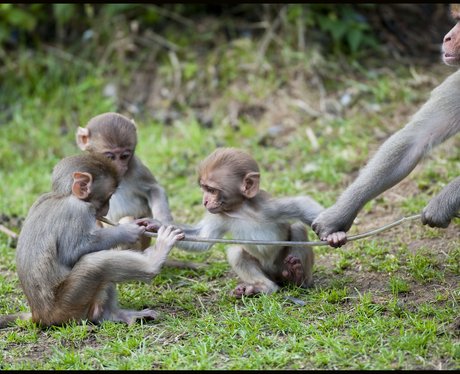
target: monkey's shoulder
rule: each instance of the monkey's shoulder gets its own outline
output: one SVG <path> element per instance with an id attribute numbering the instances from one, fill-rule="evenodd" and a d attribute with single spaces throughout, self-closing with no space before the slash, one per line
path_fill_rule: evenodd
<path id="1" fill-rule="evenodd" d="M 155 177 L 151 171 L 138 157 L 134 155 L 131 161 L 130 167 L 129 168 L 123 179 L 124 180 L 136 179 L 136 183 L 156 184 L 157 182 Z"/>
<path id="2" fill-rule="evenodd" d="M 431 95 L 432 98 L 441 97 L 446 97 L 452 100 L 457 101 L 459 100 L 457 96 L 451 94 L 456 92 L 460 92 L 460 68 L 459 70 L 445 78 L 444 81 L 432 90 Z"/>

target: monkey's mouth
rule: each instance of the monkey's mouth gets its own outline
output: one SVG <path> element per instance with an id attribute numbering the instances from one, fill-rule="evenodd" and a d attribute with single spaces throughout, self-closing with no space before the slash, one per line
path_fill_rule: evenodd
<path id="1" fill-rule="evenodd" d="M 443 55 L 443 59 L 445 63 L 453 62 L 458 61 L 460 60 L 459 55 L 448 53 L 444 52 Z"/>

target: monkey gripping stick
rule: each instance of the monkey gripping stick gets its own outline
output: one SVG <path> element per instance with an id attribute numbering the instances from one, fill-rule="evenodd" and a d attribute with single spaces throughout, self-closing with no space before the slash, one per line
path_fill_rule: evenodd
<path id="1" fill-rule="evenodd" d="M 182 241 L 215 243 L 236 244 L 261 245 L 293 246 L 327 246 L 329 245 L 327 241 L 313 241 L 309 242 L 299 241 L 268 241 L 248 240 L 208 238 L 204 238 L 192 236 L 186 236 Z M 417 214 L 411 216 L 405 217 L 376 229 L 364 233 L 351 236 L 347 238 L 347 242 L 356 240 L 375 235 L 403 223 L 403 222 L 415 220 L 421 218 L 421 214 Z M 97 217 L 100 221 L 113 226 L 119 225 L 111 221 L 104 217 Z M 150 237 L 157 237 L 157 233 L 145 232 L 144 235 Z"/>

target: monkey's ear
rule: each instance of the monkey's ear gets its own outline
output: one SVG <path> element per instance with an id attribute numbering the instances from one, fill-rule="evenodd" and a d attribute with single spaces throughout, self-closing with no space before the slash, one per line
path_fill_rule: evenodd
<path id="1" fill-rule="evenodd" d="M 83 200 L 87 198 L 91 192 L 91 187 L 93 178 L 91 174 L 84 172 L 74 172 L 73 175 L 72 193 L 78 198 Z"/>
<path id="2" fill-rule="evenodd" d="M 89 129 L 87 128 L 78 127 L 76 137 L 77 144 L 80 149 L 82 150 L 86 150 L 88 143 L 90 135 Z"/>
<path id="3" fill-rule="evenodd" d="M 243 182 L 240 189 L 243 196 L 247 198 L 252 198 L 256 196 L 259 191 L 259 189 L 260 173 L 256 172 L 249 172 L 251 173 L 247 173 L 243 180 Z"/>

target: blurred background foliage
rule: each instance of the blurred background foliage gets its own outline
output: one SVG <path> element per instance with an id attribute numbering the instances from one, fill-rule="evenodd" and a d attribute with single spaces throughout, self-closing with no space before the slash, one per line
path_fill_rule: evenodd
<path id="1" fill-rule="evenodd" d="M 219 103 L 210 105 L 211 98 L 216 98 L 233 83 L 261 76 L 279 87 L 295 78 L 306 77 L 311 73 L 327 82 L 332 73 L 351 73 L 350 69 L 359 69 L 364 61 L 369 64 L 375 61 L 381 66 L 382 59 L 395 59 L 416 58 L 419 63 L 438 61 L 441 37 L 450 27 L 447 4 L 163 4 L 75 4 L 0 4 L 0 90 L 6 93 L 0 101 L 0 119 L 10 119 L 21 98 L 39 92 L 45 94 L 58 83 L 73 85 L 89 74 L 114 81 L 105 87 L 105 95 L 116 100 L 119 111 L 138 115 L 150 110 L 160 122 L 169 122 L 177 118 L 187 105 L 193 107 L 200 122 L 207 126 L 214 115 L 218 121 Z M 239 90 L 229 90 L 222 101 L 229 102 L 231 98 L 243 103 L 251 98 Z M 288 67 L 288 75 L 277 73 Z M 258 96 L 265 91 L 259 87 Z"/>
<path id="2" fill-rule="evenodd" d="M 153 28 L 158 32 L 181 26 L 183 31 L 196 27 L 204 19 L 214 15 L 222 21 L 216 26 L 219 30 L 208 29 L 194 35 L 198 41 L 220 43 L 215 31 L 220 31 L 229 39 L 260 33 L 269 27 L 279 28 L 278 36 L 295 35 L 297 39 L 288 42 L 302 44 L 306 38 L 309 43 L 322 43 L 325 52 L 350 54 L 354 57 L 365 47 L 377 49 L 380 44 L 390 42 L 392 48 L 404 53 L 421 55 L 433 50 L 432 45 L 440 42 L 432 37 L 437 36 L 439 28 L 447 19 L 447 4 L 361 4 L 316 4 L 309 4 L 205 4 L 0 4 L 0 42 L 3 52 L 20 45 L 37 46 L 43 42 L 56 42 L 62 44 L 74 43 L 76 48 L 90 39 L 103 43 L 122 32 L 127 23 L 131 26 L 131 31 L 141 34 L 148 28 Z M 285 7 L 287 11 L 277 27 L 271 25 L 276 19 L 280 9 Z M 174 41 L 181 45 L 191 37 L 190 33 Z M 426 48 L 416 48 L 422 44 Z"/>

